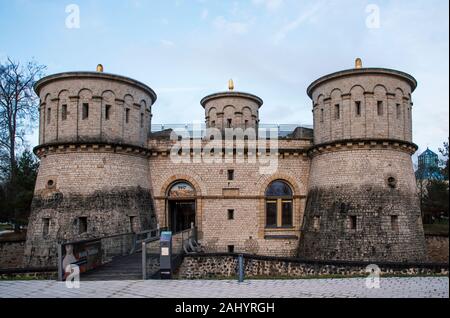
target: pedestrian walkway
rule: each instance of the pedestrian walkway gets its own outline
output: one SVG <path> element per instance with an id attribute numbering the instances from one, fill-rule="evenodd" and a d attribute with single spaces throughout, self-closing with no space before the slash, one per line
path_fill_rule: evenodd
<path id="1" fill-rule="evenodd" d="M 0 281 L 0 298 L 123 298 L 228 298 L 347 298 L 449 298 L 449 277 L 412 277 L 410 278 L 381 278 L 379 289 L 367 289 L 365 278 L 331 279 L 273 280 L 248 280 L 243 283 L 229 280 L 186 280 L 106 281 L 81 281 L 79 289 L 68 289 L 64 282 L 48 281 Z"/>

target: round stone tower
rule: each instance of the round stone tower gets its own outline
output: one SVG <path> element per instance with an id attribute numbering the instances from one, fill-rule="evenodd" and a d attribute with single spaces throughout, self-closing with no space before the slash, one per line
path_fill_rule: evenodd
<path id="1" fill-rule="evenodd" d="M 298 256 L 306 259 L 368 261 L 422 261 L 426 259 L 425 243 L 419 203 L 411 157 L 418 147 L 412 143 L 412 105 L 411 94 L 417 86 L 416 80 L 406 73 L 382 68 L 362 68 L 362 63 L 358 58 L 355 69 L 346 70 L 321 77 L 310 85 L 307 92 L 313 102 L 314 132 L 314 145 L 310 151 L 311 163 L 307 201 Z"/>
<path id="2" fill-rule="evenodd" d="M 262 99 L 252 94 L 234 91 L 234 84 L 231 79 L 229 82 L 229 91 L 208 95 L 201 100 L 201 105 L 205 108 L 206 128 L 216 128 L 222 131 L 227 128 L 240 128 L 244 129 L 251 128 L 257 130 L 259 122 L 259 109 L 263 103 Z"/>
<path id="3" fill-rule="evenodd" d="M 65 240 L 77 240 L 144 230 L 154 226 L 155 222 L 151 197 L 147 142 L 151 121 L 151 107 L 157 98 L 155 92 L 147 86 L 130 78 L 104 73 L 100 64 L 96 72 L 75 72 L 52 75 L 44 78 L 36 83 L 35 90 L 41 100 L 40 109 L 39 144 L 34 150 L 41 161 L 37 179 L 28 230 L 25 257 L 25 266 L 47 266 L 56 264 L 56 243 Z"/>

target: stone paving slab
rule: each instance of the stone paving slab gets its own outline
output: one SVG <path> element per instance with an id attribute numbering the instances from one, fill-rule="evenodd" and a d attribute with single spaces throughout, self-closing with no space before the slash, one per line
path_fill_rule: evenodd
<path id="1" fill-rule="evenodd" d="M 248 280 L 243 283 L 229 280 L 161 280 L 134 281 L 80 281 L 80 289 L 68 289 L 64 282 L 48 281 L 0 281 L 0 298 L 325 298 L 449 298 L 449 277 L 412 277 L 410 278 L 380 278 L 380 289 L 367 289 L 366 278 L 330 279 L 264 280 Z"/>

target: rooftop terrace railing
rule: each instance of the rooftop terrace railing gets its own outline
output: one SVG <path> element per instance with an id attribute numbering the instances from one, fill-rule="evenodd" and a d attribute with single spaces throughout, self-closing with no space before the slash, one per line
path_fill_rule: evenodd
<path id="1" fill-rule="evenodd" d="M 151 124 L 151 133 L 159 132 L 170 129 L 176 132 L 182 132 L 180 131 L 188 132 L 192 138 L 204 138 L 206 131 L 206 125 L 204 123 L 200 123 L 196 124 Z M 298 128 L 313 129 L 313 125 L 301 124 L 263 124 L 258 124 L 258 131 L 260 135 L 264 135 L 269 136 L 270 130 L 276 131 L 279 137 L 287 137 L 291 134 Z"/>

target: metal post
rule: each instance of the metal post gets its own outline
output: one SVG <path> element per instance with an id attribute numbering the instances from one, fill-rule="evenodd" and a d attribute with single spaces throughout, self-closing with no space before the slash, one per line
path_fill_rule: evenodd
<path id="1" fill-rule="evenodd" d="M 244 282 L 244 258 L 242 254 L 239 254 L 238 259 L 238 272 L 239 278 L 238 276 L 239 283 L 240 283 Z"/>
<path id="2" fill-rule="evenodd" d="M 62 259 L 62 251 L 63 245 L 61 244 L 57 244 L 58 262 L 58 281 L 63 281 L 63 276 Z"/>
<path id="3" fill-rule="evenodd" d="M 146 250 L 146 241 L 142 242 L 142 270 L 143 280 L 146 280 L 147 278 L 147 273 Z"/>

